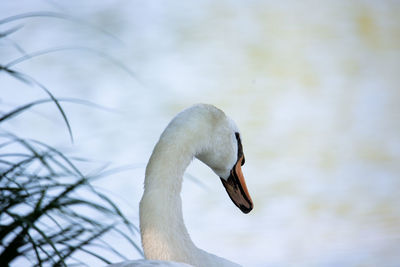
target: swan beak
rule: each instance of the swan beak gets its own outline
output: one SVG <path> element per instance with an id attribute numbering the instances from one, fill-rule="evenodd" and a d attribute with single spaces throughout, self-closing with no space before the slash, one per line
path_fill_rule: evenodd
<path id="1" fill-rule="evenodd" d="M 241 156 L 232 169 L 229 176 L 227 180 L 220 178 L 229 196 L 235 205 L 244 213 L 249 213 L 253 208 L 253 203 L 247 188 L 241 168 L 244 162 L 244 157 L 242 154 Z"/>

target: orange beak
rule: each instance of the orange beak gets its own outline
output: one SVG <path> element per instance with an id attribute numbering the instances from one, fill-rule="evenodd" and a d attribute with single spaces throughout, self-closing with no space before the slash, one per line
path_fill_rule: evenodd
<path id="1" fill-rule="evenodd" d="M 244 163 L 244 157 L 240 140 L 239 134 L 235 134 L 237 139 L 239 148 L 238 151 L 238 159 L 230 172 L 230 176 L 226 179 L 220 178 L 229 196 L 235 205 L 244 213 L 249 213 L 253 208 L 253 203 L 247 188 L 241 168 Z"/>

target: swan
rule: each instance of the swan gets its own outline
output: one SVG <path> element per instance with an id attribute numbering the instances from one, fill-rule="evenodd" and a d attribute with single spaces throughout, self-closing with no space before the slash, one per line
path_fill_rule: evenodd
<path id="1" fill-rule="evenodd" d="M 239 131 L 235 123 L 221 110 L 212 105 L 204 104 L 197 104 L 182 111 L 175 116 L 163 132 L 153 151 L 146 168 L 145 174 L 144 191 L 139 207 L 140 227 L 143 248 L 146 260 L 131 261 L 110 265 L 115 267 L 152 266 L 187 266 L 206 267 L 219 266 L 241 266 L 237 264 L 197 248 L 190 237 L 183 221 L 181 199 L 180 195 L 183 176 L 187 167 L 195 157 L 210 167 L 220 178 L 229 196 L 235 205 L 244 213 L 251 212 L 253 204 L 245 182 L 241 168 L 245 161 Z"/>

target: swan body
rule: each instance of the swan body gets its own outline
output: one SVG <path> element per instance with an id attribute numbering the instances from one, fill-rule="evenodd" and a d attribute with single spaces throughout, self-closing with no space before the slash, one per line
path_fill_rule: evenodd
<path id="1" fill-rule="evenodd" d="M 167 265 L 167 261 L 172 261 L 189 264 L 197 267 L 208 266 L 240 266 L 237 264 L 197 248 L 191 239 L 184 224 L 182 213 L 182 206 L 180 194 L 182 185 L 183 174 L 192 160 L 196 157 L 207 165 L 219 176 L 231 199 L 246 214 L 252 209 L 253 205 L 240 168 L 245 163 L 238 129 L 234 122 L 220 110 L 212 105 L 198 104 L 182 111 L 172 120 L 161 135 L 159 140 L 154 149 L 146 168 L 143 197 L 140 202 L 140 225 L 143 249 L 145 256 L 148 260 L 159 260 Z M 121 266 L 144 266 L 148 265 L 117 265 Z"/>

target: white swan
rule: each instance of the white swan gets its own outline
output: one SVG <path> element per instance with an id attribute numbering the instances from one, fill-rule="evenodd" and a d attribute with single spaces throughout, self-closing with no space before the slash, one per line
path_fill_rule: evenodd
<path id="1" fill-rule="evenodd" d="M 187 109 L 178 114 L 169 124 L 162 134 L 152 153 L 146 169 L 143 197 L 140 202 L 140 225 L 143 249 L 147 260 L 131 261 L 114 265 L 114 267 L 147 266 L 188 266 L 188 264 L 198 267 L 227 266 L 240 266 L 232 262 L 197 248 L 191 240 L 183 221 L 181 199 L 180 194 L 182 183 L 182 178 L 185 170 L 195 156 L 207 165 L 219 176 L 231 199 L 244 213 L 251 212 L 253 205 L 242 174 L 241 167 L 244 163 L 244 157 L 239 132 L 234 122 L 221 111 L 212 105 L 198 104 Z"/>

